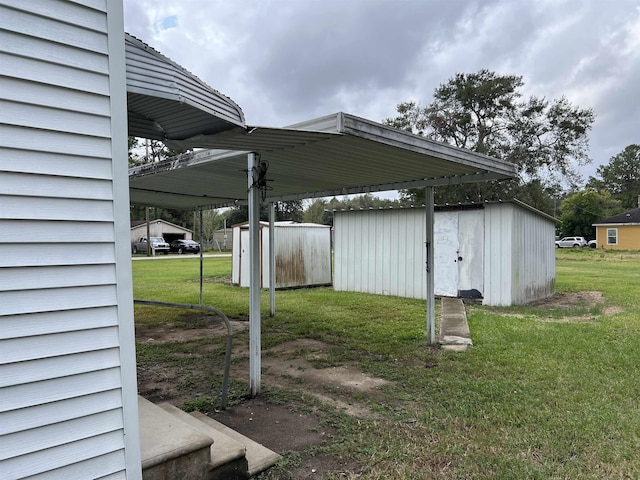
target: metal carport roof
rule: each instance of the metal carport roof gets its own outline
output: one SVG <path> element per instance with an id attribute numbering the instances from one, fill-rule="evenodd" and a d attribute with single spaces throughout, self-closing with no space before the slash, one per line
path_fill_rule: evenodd
<path id="1" fill-rule="evenodd" d="M 132 203 L 190 209 L 205 206 L 223 206 L 247 200 L 247 152 L 259 153 L 261 161 L 268 162 L 268 187 L 263 200 L 269 202 L 295 199 L 381 191 L 424 186 L 435 186 L 511 178 L 517 173 L 513 165 L 496 159 L 434 141 L 345 113 L 338 113 L 286 128 L 269 128 L 261 127 L 235 128 L 220 134 L 200 135 L 181 141 L 167 142 L 177 148 L 214 147 L 218 149 L 184 154 L 159 163 L 149 164 L 130 169 L 130 194 Z"/>
<path id="2" fill-rule="evenodd" d="M 239 106 L 229 98 L 216 91 L 179 65 L 130 34 L 125 33 L 125 56 L 129 135 L 163 141 L 172 140 L 182 140 L 201 133 L 213 134 L 239 126 L 244 127 L 244 115 Z"/>

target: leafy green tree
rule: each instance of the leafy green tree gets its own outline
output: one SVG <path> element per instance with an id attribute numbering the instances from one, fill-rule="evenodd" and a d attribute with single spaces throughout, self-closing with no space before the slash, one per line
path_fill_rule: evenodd
<path id="1" fill-rule="evenodd" d="M 275 221 L 282 221 L 289 220 L 299 222 L 303 220 L 304 210 L 302 200 L 293 200 L 295 201 L 276 202 L 275 207 Z M 227 225 L 229 226 L 248 221 L 248 205 L 239 205 L 226 211 L 224 215 L 227 219 Z M 268 203 L 261 202 L 259 216 L 261 221 L 268 221 L 269 217 L 269 208 Z"/>
<path id="2" fill-rule="evenodd" d="M 574 187 L 581 181 L 576 167 L 588 163 L 588 133 L 594 120 L 593 110 L 574 107 L 565 97 L 551 102 L 534 96 L 522 101 L 520 89 L 525 85 L 521 76 L 501 75 L 485 70 L 470 74 L 457 74 L 435 90 L 432 102 L 425 108 L 412 101 L 397 105 L 397 117 L 384 120 L 388 125 L 513 163 L 518 169 L 518 178 L 512 181 L 457 185 L 437 188 L 435 192 L 436 203 L 452 203 L 513 198 L 525 193 L 527 183 L 534 181 L 540 186 L 535 188 L 546 195 L 557 190 L 557 185 L 564 182 Z M 424 199 L 422 189 L 404 191 L 404 200 L 419 203 Z M 530 197 L 537 202 L 533 206 L 547 212 L 554 199 Z"/>
<path id="3" fill-rule="evenodd" d="M 619 200 L 623 209 L 633 209 L 638 207 L 638 196 L 640 196 L 640 145 L 636 144 L 631 144 L 621 152 L 610 159 L 608 164 L 598 167 L 597 172 L 597 177 L 591 177 L 586 185 L 600 191 L 606 191 L 610 192 L 613 198 Z"/>
<path id="4" fill-rule="evenodd" d="M 333 225 L 333 210 L 354 209 L 386 208 L 400 205 L 400 201 L 396 200 L 380 198 L 370 194 L 364 194 L 355 196 L 348 196 L 340 198 L 334 197 L 328 200 L 322 198 L 314 200 L 310 203 L 305 211 L 305 221 L 329 225 Z"/>
<path id="5" fill-rule="evenodd" d="M 322 223 L 325 215 L 325 210 L 327 207 L 328 201 L 322 198 L 318 198 L 313 200 L 307 207 L 304 212 L 304 221 L 311 223 Z"/>
<path id="6" fill-rule="evenodd" d="M 559 230 L 561 236 L 582 236 L 588 239 L 595 239 L 595 229 L 592 225 L 620 210 L 620 203 L 616 200 L 612 198 L 608 192 L 599 192 L 591 188 L 583 190 L 566 197 L 563 201 L 560 208 L 561 213 Z"/>

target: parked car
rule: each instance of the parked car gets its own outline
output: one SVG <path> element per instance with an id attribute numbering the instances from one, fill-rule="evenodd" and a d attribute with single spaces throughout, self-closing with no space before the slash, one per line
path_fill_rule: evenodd
<path id="1" fill-rule="evenodd" d="M 591 248 L 597 248 L 597 241 L 595 240 L 591 240 L 588 242 L 588 246 Z"/>
<path id="2" fill-rule="evenodd" d="M 200 252 L 200 244 L 192 240 L 177 239 L 171 242 L 170 247 L 170 251 L 180 254 L 186 253 L 190 252 L 196 254 Z"/>
<path id="3" fill-rule="evenodd" d="M 556 248 L 577 247 L 586 247 L 588 244 L 584 237 L 563 237 L 563 238 L 555 242 Z"/>
<path id="4" fill-rule="evenodd" d="M 150 237 L 151 245 L 152 249 L 157 253 L 162 253 L 166 254 L 169 252 L 170 248 L 169 244 L 165 241 L 163 237 Z M 132 243 L 132 253 L 147 253 L 147 240 L 145 237 L 141 237 L 137 242 Z"/>

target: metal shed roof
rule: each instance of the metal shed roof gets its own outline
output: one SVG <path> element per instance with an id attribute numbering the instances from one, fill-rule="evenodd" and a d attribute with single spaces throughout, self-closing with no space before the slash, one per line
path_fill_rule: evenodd
<path id="1" fill-rule="evenodd" d="M 130 34 L 125 34 L 126 75 L 129 135 L 164 141 L 169 140 L 183 140 L 202 133 L 212 134 L 239 126 L 244 127 L 244 116 L 240 107 L 229 98 L 216 91 L 179 65 Z"/>
<path id="2" fill-rule="evenodd" d="M 133 203 L 188 209 L 203 206 L 221 206 L 247 200 L 247 151 L 257 152 L 269 165 L 267 176 L 270 181 L 265 201 L 277 201 L 428 186 L 435 186 L 511 178 L 517 173 L 513 165 L 493 158 L 434 141 L 345 113 L 338 113 L 285 128 L 249 127 L 245 130 L 238 128 L 216 135 L 200 135 L 181 141 L 168 142 L 173 148 L 214 147 L 218 150 L 205 150 L 179 156 L 163 162 L 130 168 L 130 196 Z"/>

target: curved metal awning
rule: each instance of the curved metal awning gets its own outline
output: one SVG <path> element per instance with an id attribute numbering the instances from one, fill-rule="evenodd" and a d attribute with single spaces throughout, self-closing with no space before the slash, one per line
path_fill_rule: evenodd
<path id="1" fill-rule="evenodd" d="M 247 200 L 247 151 L 257 152 L 261 160 L 268 162 L 268 190 L 264 192 L 266 201 L 276 201 L 464 183 L 512 178 L 517 173 L 513 165 L 487 156 L 461 149 L 344 113 L 338 113 L 285 128 L 256 128 L 235 129 L 216 135 L 201 134 L 183 141 L 168 143 L 175 148 L 213 147 L 217 149 L 200 151 L 175 157 L 164 162 L 144 165 L 130 169 L 130 196 L 133 203 L 188 209 L 209 206 L 223 206 Z"/>
<path id="2" fill-rule="evenodd" d="M 244 128 L 245 122 L 243 113 L 239 106 L 229 98 L 216 91 L 179 65 L 133 36 L 125 33 L 126 77 L 127 90 L 129 135 L 163 141 L 181 141 L 202 134 L 214 134 L 234 128 Z"/>

